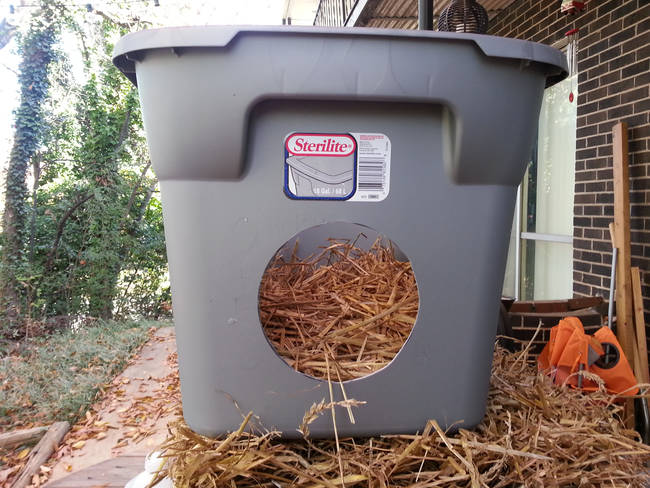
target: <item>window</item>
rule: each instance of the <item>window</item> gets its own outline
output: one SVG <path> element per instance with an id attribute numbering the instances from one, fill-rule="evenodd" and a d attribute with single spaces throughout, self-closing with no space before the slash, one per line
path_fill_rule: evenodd
<path id="1" fill-rule="evenodd" d="M 545 90 L 540 116 L 537 143 L 522 183 L 519 188 L 503 291 L 504 295 L 523 300 L 568 299 L 573 295 L 573 248 L 572 244 L 577 110 L 577 75 L 574 68 L 569 78 Z M 571 50 L 573 42 L 567 46 Z"/>

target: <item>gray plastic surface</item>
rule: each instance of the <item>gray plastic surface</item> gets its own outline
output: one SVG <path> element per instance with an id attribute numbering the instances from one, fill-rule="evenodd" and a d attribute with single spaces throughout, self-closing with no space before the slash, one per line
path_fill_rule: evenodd
<path id="1" fill-rule="evenodd" d="M 354 223 L 371 227 L 395 242 L 412 262 L 420 293 L 420 310 L 410 338 L 396 358 L 383 370 L 345 384 L 348 397 L 368 402 L 357 410 L 355 425 L 343 414 L 336 417 L 340 436 L 414 432 L 432 418 L 445 426 L 475 426 L 484 415 L 495 329 L 515 194 L 531 149 L 546 78 L 560 75 L 566 67 L 548 47 L 487 37 L 410 33 L 329 32 L 286 29 L 246 30 L 196 28 L 145 32 L 125 37 L 116 47 L 116 65 L 128 71 L 133 58 L 153 165 L 161 183 L 179 357 L 184 416 L 189 425 L 201 434 L 214 435 L 238 428 L 243 413 L 253 410 L 266 428 L 276 428 L 291 438 L 310 404 L 329 397 L 326 383 L 291 370 L 267 343 L 258 316 L 258 287 L 267 263 L 284 243 L 301 231 L 328 222 L 300 241 L 304 253 L 317 244 L 320 236 L 354 239 L 359 232 Z M 322 133 L 383 133 L 392 141 L 390 194 L 382 202 L 309 201 L 288 199 L 283 190 L 284 138 L 295 131 Z M 332 436 L 331 418 L 323 416 L 311 426 L 314 436 Z M 519 60 L 512 56 L 518 49 L 528 53 Z"/>

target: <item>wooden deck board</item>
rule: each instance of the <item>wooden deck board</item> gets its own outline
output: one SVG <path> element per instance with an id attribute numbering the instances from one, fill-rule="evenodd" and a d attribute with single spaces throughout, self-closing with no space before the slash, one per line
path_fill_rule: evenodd
<path id="1" fill-rule="evenodd" d="M 128 481 L 144 470 L 144 456 L 121 456 L 121 457 L 110 459 L 46 484 L 44 488 L 90 488 L 94 487 L 111 488 L 123 488 Z"/>

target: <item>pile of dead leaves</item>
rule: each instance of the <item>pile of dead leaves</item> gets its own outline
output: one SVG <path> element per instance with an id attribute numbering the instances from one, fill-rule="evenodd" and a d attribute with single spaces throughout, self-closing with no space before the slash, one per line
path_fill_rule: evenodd
<path id="1" fill-rule="evenodd" d="M 40 468 L 40 472 L 32 480 L 32 487 L 41 486 L 47 482 L 52 472 L 52 466 L 66 456 L 81 453 L 88 442 L 100 441 L 108 436 L 110 431 L 118 431 L 120 435 L 113 447 L 113 455 L 119 455 L 124 450 L 142 441 L 154 433 L 153 427 L 159 417 L 168 415 L 181 417 L 182 413 L 178 373 L 177 352 L 172 352 L 165 359 L 173 373 L 161 378 L 143 378 L 148 381 L 154 383 L 153 392 L 135 396 L 126 394 L 125 387 L 130 380 L 120 374 L 109 383 L 99 386 L 97 400 L 72 427 L 59 446 L 48 464 Z M 11 486 L 29 459 L 33 446 L 22 446 L 15 449 L 0 449 L 0 487 Z M 117 412 L 119 421 L 111 423 L 102 419 L 107 412 Z M 150 332 L 150 340 L 165 342 L 169 338 L 155 336 L 153 328 Z M 21 424 L 21 428 L 33 427 L 37 424 Z M 66 471 L 71 471 L 72 466 L 68 464 L 63 466 Z M 131 365 L 137 359 L 135 355 L 127 365 Z"/>
<path id="2" fill-rule="evenodd" d="M 518 486 L 646 486 L 650 479 L 646 465 L 650 460 L 650 447 L 642 444 L 634 431 L 626 430 L 619 418 L 621 411 L 614 398 L 601 391 L 588 395 L 554 385 L 525 360 L 527 350 L 516 354 L 498 348 L 495 352 L 487 410 L 484 421 L 474 431 L 444 432 L 435 421 L 430 421 L 418 435 L 384 436 L 367 439 L 341 439 L 338 446 L 334 440 L 320 440 L 282 441 L 277 432 L 258 432 L 251 427 L 248 414 L 238 431 L 219 439 L 211 439 L 195 434 L 181 420 L 172 426 L 170 436 L 162 447 L 166 462 L 156 478 L 170 477 L 177 487 L 246 487 L 273 486 L 316 487 L 364 486 L 377 487 L 398 486 L 495 487 Z M 323 411 L 347 405 L 322 403 L 312 408 L 301 428 L 306 434 L 309 421 Z"/>
<path id="3" fill-rule="evenodd" d="M 75 424 L 57 451 L 54 458 L 59 459 L 77 450 L 82 449 L 89 439 L 100 440 L 106 437 L 109 429 L 119 430 L 120 435 L 113 447 L 113 455 L 119 455 L 125 449 L 138 443 L 155 433 L 154 426 L 160 417 L 169 415 L 180 417 L 182 413 L 178 372 L 177 353 L 173 352 L 166 359 L 173 373 L 161 378 L 144 378 L 151 382 L 156 382 L 152 393 L 139 396 L 127 396 L 124 387 L 130 380 L 121 375 L 117 376 L 111 383 L 102 387 L 101 400 L 93 405 L 82 420 Z M 114 425 L 101 420 L 101 416 L 111 412 L 117 412 L 119 421 Z M 165 337 L 152 337 L 152 340 L 166 341 Z"/>
<path id="4" fill-rule="evenodd" d="M 24 467 L 27 463 L 32 448 L 22 446 L 14 449 L 4 449 L 0 448 L 0 487 L 10 487 L 17 478 Z M 51 470 L 50 467 L 45 466 L 41 468 L 40 475 L 36 475 L 36 482 L 37 486 L 41 483 L 41 479 L 47 479 Z"/>

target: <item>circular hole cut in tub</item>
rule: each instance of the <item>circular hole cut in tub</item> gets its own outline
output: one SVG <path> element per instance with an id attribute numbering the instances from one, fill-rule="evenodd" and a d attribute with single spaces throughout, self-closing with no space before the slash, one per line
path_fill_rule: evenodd
<path id="1" fill-rule="evenodd" d="M 293 369 L 316 379 L 336 381 L 346 381 L 365 377 L 385 367 L 395 358 L 406 342 L 415 324 L 419 308 L 419 294 L 416 280 L 410 261 L 393 240 L 375 230 L 366 226 L 345 222 L 332 222 L 305 229 L 284 243 L 270 260 L 261 280 L 259 296 L 259 317 L 267 340 L 276 353 Z"/>

